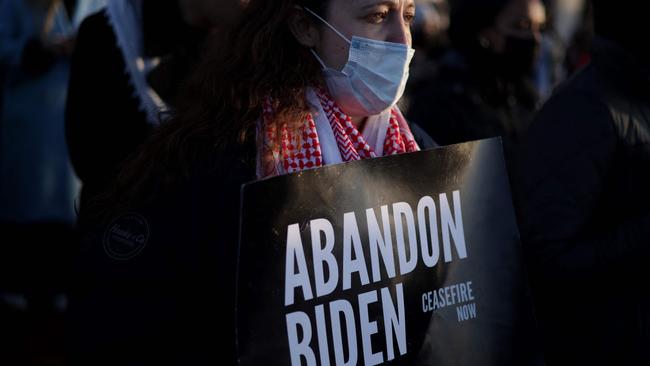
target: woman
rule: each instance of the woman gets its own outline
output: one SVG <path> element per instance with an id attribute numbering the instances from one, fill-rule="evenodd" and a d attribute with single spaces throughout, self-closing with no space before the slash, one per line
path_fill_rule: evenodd
<path id="1" fill-rule="evenodd" d="M 243 182 L 339 162 L 413 151 L 420 149 L 399 110 L 394 107 L 403 90 L 411 57 L 409 25 L 415 8 L 411 1 L 281 0 L 251 0 L 242 21 L 224 43 L 212 45 L 211 52 L 191 81 L 176 115 L 160 127 L 135 158 L 124 167 L 111 193 L 81 214 L 87 238 L 80 262 L 80 286 L 71 298 L 71 314 L 77 323 L 75 345 L 86 354 L 77 353 L 79 363 L 122 364 L 126 361 L 196 363 L 234 364 L 235 357 L 235 270 L 238 235 L 239 191 Z"/>

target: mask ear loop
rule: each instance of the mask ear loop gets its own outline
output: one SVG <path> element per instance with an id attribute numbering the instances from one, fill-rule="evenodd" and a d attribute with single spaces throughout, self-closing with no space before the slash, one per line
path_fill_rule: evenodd
<path id="1" fill-rule="evenodd" d="M 303 9 L 315 17 L 322 22 L 333 31 L 340 37 L 350 44 L 351 44 L 351 41 L 325 20 L 317 14 L 310 9 L 306 7 L 302 7 Z M 313 48 L 311 48 L 310 51 L 321 65 L 323 70 L 325 70 L 328 68 L 325 64 L 323 60 L 321 59 Z"/>
<path id="2" fill-rule="evenodd" d="M 310 48 L 310 51 L 312 54 L 321 65 L 323 70 L 326 70 L 327 68 L 327 67 L 323 61 L 318 55 L 314 49 L 312 48 Z"/>
<path id="3" fill-rule="evenodd" d="M 345 40 L 348 44 L 351 44 L 351 41 L 325 20 L 320 16 L 308 8 L 307 7 L 303 7 L 303 9 L 311 14 L 326 25 L 340 37 Z"/>

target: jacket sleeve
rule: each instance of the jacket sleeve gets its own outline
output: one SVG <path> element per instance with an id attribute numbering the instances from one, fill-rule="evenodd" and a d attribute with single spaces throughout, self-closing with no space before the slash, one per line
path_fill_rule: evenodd
<path id="1" fill-rule="evenodd" d="M 518 163 L 518 195 L 521 232 L 533 274 L 537 279 L 547 283 L 568 282 L 588 280 L 599 274 L 610 275 L 617 269 L 639 267 L 648 256 L 647 240 L 650 235 L 650 215 L 623 220 L 614 212 L 609 220 L 597 216 L 602 216 L 603 195 L 608 194 L 608 183 L 616 165 L 618 140 L 611 114 L 607 106 L 592 96 L 575 93 L 556 95 L 547 103 L 531 127 L 527 142 L 521 152 Z"/>
<path id="2" fill-rule="evenodd" d="M 183 188 L 171 195 L 158 198 L 152 204 L 115 217 L 103 224 L 91 224 L 87 221 L 82 227 L 83 237 L 82 248 L 75 262 L 75 285 L 70 293 L 70 303 L 68 314 L 70 352 L 75 365 L 184 365 L 207 364 L 234 365 L 235 335 L 235 271 L 239 213 L 239 185 L 231 182 L 221 185 L 213 178 Z M 140 245 L 122 246 L 123 239 L 144 237 Z M 135 221 L 127 217 L 136 218 L 142 225 L 128 226 Z M 123 251 L 131 246 L 133 251 Z"/>
<path id="3" fill-rule="evenodd" d="M 114 175 L 122 161 L 133 152 L 146 138 L 150 130 L 143 113 L 139 109 L 138 101 L 134 96 L 133 89 L 125 72 L 125 64 L 111 27 L 104 12 L 100 12 L 85 19 L 79 29 L 76 46 L 72 59 L 65 118 L 66 122 L 66 135 L 71 161 L 78 176 L 85 185 L 102 185 Z"/>

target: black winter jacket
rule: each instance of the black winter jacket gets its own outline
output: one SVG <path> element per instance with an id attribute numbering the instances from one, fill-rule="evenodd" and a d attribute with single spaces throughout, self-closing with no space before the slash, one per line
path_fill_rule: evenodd
<path id="1" fill-rule="evenodd" d="M 76 261 L 76 283 L 70 295 L 69 316 L 69 342 L 72 365 L 235 365 L 235 280 L 239 230 L 241 185 L 255 179 L 255 147 L 249 144 L 233 146 L 213 157 L 214 161 L 190 166 L 191 179 L 186 183 L 158 196 L 150 203 L 141 205 L 99 221 L 83 210 L 80 220 L 82 248 Z M 412 129 L 417 142 L 423 149 L 435 147 L 434 142 L 415 124 Z"/>
<path id="2" fill-rule="evenodd" d="M 634 60 L 615 44 L 601 40 L 596 42 L 592 63 L 558 89 L 536 118 L 520 156 L 518 178 L 520 228 L 531 267 L 538 308 L 545 334 L 548 365 L 650 365 L 650 287 L 647 283 L 650 255 L 650 68 Z"/>

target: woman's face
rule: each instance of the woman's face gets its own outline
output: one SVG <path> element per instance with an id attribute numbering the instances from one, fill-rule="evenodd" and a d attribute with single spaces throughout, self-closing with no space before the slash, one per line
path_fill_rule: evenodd
<path id="1" fill-rule="evenodd" d="M 414 0 L 330 0 L 324 19 L 342 34 L 349 39 L 355 36 L 376 40 L 411 45 L 411 37 L 410 26 L 415 15 L 415 5 Z M 323 60 L 327 66 L 339 70 L 343 68 L 348 58 L 349 44 L 323 23 L 312 17 L 317 27 L 317 33 L 312 46 Z"/>
<path id="2" fill-rule="evenodd" d="M 498 16 L 489 38 L 495 52 L 499 53 L 503 53 L 505 48 L 505 38 L 510 37 L 535 40 L 537 43 L 541 42 L 541 31 L 546 21 L 545 7 L 540 0 L 512 0 Z"/>

